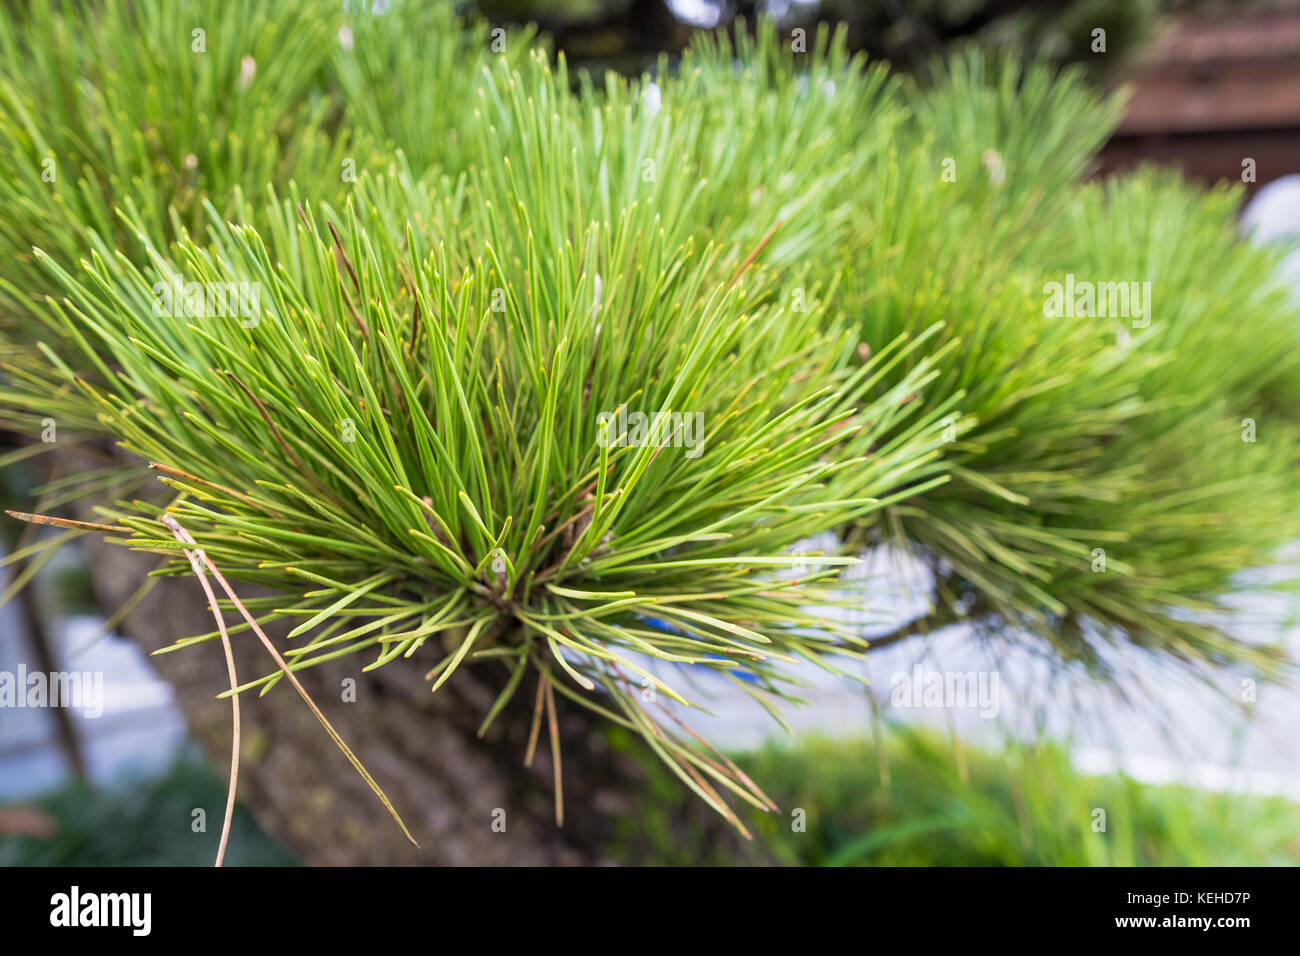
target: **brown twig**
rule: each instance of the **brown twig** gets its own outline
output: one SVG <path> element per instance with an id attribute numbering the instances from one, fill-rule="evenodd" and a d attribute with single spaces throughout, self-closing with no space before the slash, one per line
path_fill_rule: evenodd
<path id="1" fill-rule="evenodd" d="M 249 497 L 235 490 L 172 467 L 151 461 L 148 466 L 151 469 L 173 478 L 203 485 L 222 492 L 246 503 L 250 502 Z"/>
<path id="2" fill-rule="evenodd" d="M 327 226 L 333 238 L 337 252 L 339 253 L 342 259 L 342 263 L 345 267 L 353 282 L 355 290 L 359 293 L 360 289 L 358 277 L 344 250 L 338 233 L 332 222 L 327 219 Z"/>
<path id="3" fill-rule="evenodd" d="M 199 580 L 220 633 L 227 666 L 230 687 L 233 692 L 239 685 L 230 641 L 223 617 L 203 566 L 198 557 L 202 553 L 194 540 L 171 515 L 164 514 L 163 522 L 182 545 L 191 545 L 195 550 L 186 547 L 184 552 Z M 221 867 L 228 843 L 237 787 L 241 737 L 239 697 L 232 692 L 232 748 L 227 800 L 219 845 L 214 867 Z"/>
<path id="4" fill-rule="evenodd" d="M 534 755 L 540 729 L 543 709 L 546 682 L 549 678 L 549 670 L 539 671 L 538 687 L 535 701 L 533 718 L 524 760 L 524 766 L 530 766 Z"/>
<path id="5" fill-rule="evenodd" d="M 308 471 L 302 461 L 287 443 L 277 426 L 271 417 L 265 403 L 252 392 L 233 371 L 226 369 L 223 373 L 239 387 L 253 404 L 271 432 L 273 437 L 277 443 L 302 474 L 307 474 Z"/>
<path id="6" fill-rule="evenodd" d="M 44 515 L 25 513 L 6 509 L 6 514 L 16 519 L 33 524 L 46 525 L 77 530 L 109 532 L 114 533 L 132 533 L 130 528 L 81 521 Z"/>
<path id="7" fill-rule="evenodd" d="M 546 694 L 546 705 L 552 750 L 552 757 L 554 782 L 556 825 L 563 828 L 564 817 L 563 789 L 561 763 L 560 742 L 553 686 L 549 679 L 545 682 Z"/>
<path id="8" fill-rule="evenodd" d="M 412 326 L 406 351 L 408 356 L 414 355 L 422 320 L 422 312 L 414 279 L 404 262 L 400 264 L 410 290 L 413 302 L 413 313 Z"/>
<path id="9" fill-rule="evenodd" d="M 335 729 L 311 697 L 257 622 L 241 601 L 224 576 L 201 548 L 197 554 L 272 657 L 286 678 L 299 694 L 334 742 L 372 790 L 407 838 L 415 846 L 419 846 L 389 799 Z"/>
<path id="10" fill-rule="evenodd" d="M 754 262 L 782 225 L 782 221 L 778 220 L 741 265 L 728 284 L 725 291 L 730 291 L 740 279 L 743 274 Z"/>

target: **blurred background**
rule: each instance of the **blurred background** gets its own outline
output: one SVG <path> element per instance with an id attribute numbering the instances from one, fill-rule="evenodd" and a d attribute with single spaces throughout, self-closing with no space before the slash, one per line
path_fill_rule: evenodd
<path id="1" fill-rule="evenodd" d="M 745 757 L 745 767 L 782 807 L 803 808 L 823 821 L 813 834 L 792 833 L 784 818 L 758 821 L 755 849 L 693 845 L 681 829 L 690 795 L 654 761 L 647 761 L 643 804 L 621 808 L 611 859 L 650 845 L 661 863 L 776 861 L 813 864 L 1296 864 L 1300 859 L 1300 696 L 1293 688 L 1260 686 L 1243 705 L 1239 675 L 1225 674 L 1216 686 L 1193 682 L 1135 651 L 1116 652 L 1117 685 L 1100 685 L 1024 645 L 996 645 L 953 626 L 922 642 L 902 642 L 871 654 L 861 687 L 808 670 L 813 705 L 786 715 L 793 732 L 786 734 L 742 696 L 701 674 L 699 694 L 718 715 L 710 739 Z M 1115 0 L 485 0 L 473 5 L 496 24 L 534 22 L 581 68 L 639 73 L 680 52 L 696 30 L 746 30 L 757 14 L 777 17 L 785 30 L 843 20 L 851 47 L 923 76 L 935 59 L 967 43 L 1081 67 L 1099 88 L 1129 87 L 1128 111 L 1095 170 L 1100 177 L 1147 162 L 1180 167 L 1198 181 L 1244 184 L 1243 233 L 1263 243 L 1300 237 L 1300 0 L 1218 2 Z M 212 863 L 224 802 L 224 767 L 214 775 L 192 747 L 171 690 L 136 647 L 113 633 L 118 607 L 99 608 L 76 548 L 26 553 L 43 532 L 8 521 L 0 530 L 0 614 L 0 673 L 70 671 L 105 674 L 103 700 L 82 708 L 0 708 L 0 865 Z M 1294 574 L 1300 562 L 1300 545 L 1275 567 L 1243 575 L 1231 626 L 1283 641 L 1300 660 L 1300 601 L 1261 597 L 1251 589 L 1265 576 Z M 925 592 L 922 567 L 887 551 L 856 570 L 873 606 L 887 613 L 862 624 L 863 633 L 885 633 L 917 612 L 908 596 Z M 7 435 L 0 434 L 0 505 L 30 512 L 57 502 L 61 478 Z M 1004 692 L 974 707 L 912 706 L 897 678 L 934 672 L 993 675 Z M 242 810 L 236 817 L 227 865 L 293 864 Z M 1106 841 L 1087 840 L 1076 821 L 1103 806 Z M 159 819 L 188 820 L 205 808 L 210 826 L 157 826 Z M 631 752 L 635 745 L 615 729 L 610 745 Z M 1300 259 L 1288 262 L 1300 297 Z"/>
<path id="2" fill-rule="evenodd" d="M 1300 168 L 1300 5 L 1294 0 L 567 0 L 482 0 L 474 5 L 496 23 L 537 22 L 572 61 L 595 69 L 611 68 L 634 74 L 653 66 L 660 52 L 679 53 L 696 30 L 734 30 L 762 15 L 776 18 L 784 30 L 803 27 L 812 35 L 818 22 L 845 23 L 850 48 L 923 76 L 931 60 L 967 43 L 1085 68 L 1100 87 L 1130 86 L 1133 94 L 1125 119 L 1103 154 L 1103 174 L 1148 160 L 1181 166 L 1192 176 L 1209 181 L 1241 178 L 1243 156 L 1257 160 L 1258 172 L 1248 191 Z M 1104 31 L 1104 48 L 1098 49 L 1097 30 Z"/>

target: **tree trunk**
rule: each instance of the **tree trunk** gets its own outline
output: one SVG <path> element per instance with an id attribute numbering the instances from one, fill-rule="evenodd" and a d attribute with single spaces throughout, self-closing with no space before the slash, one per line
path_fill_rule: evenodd
<path id="1" fill-rule="evenodd" d="M 645 787 L 640 764 L 610 749 L 594 718 L 558 697 L 565 807 L 564 828 L 555 826 L 550 749 L 543 731 L 531 769 L 521 766 L 531 722 L 534 679 L 529 676 L 483 740 L 475 733 L 507 676 L 497 662 L 462 668 L 433 695 L 423 676 L 438 657 L 400 658 L 372 672 L 360 671 L 370 658 L 357 654 L 297 672 L 306 689 L 391 800 L 421 846 L 412 846 L 290 685 L 282 681 L 263 698 L 254 691 L 241 694 L 242 742 L 238 796 L 274 839 L 309 863 L 324 865 L 567 865 L 609 863 L 603 850 L 615 819 L 633 809 L 628 795 Z M 214 698 L 229 687 L 219 640 L 151 658 L 160 675 L 172 685 L 193 735 L 221 777 L 228 771 L 231 736 L 230 702 Z M 120 628 L 148 653 L 215 626 L 197 579 L 163 579 Z M 111 613 L 136 589 L 157 560 L 89 539 L 87 557 L 98 598 Z M 231 637 L 240 682 L 273 672 L 276 666 L 254 634 L 244 631 Z M 689 821 L 691 832 L 713 840 L 735 841 L 726 825 L 701 803 Z M 355 703 L 342 700 L 343 679 L 356 680 Z M 492 826 L 504 810 L 505 833 Z M 220 820 L 224 807 L 213 807 L 207 817 Z"/>

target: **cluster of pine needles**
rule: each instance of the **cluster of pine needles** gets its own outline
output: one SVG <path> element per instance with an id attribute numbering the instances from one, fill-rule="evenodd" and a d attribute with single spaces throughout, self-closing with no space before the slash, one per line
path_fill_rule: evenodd
<path id="1" fill-rule="evenodd" d="M 863 547 L 902 546 L 934 568 L 936 586 L 918 632 L 961 621 L 1049 644 L 1064 658 L 1100 668 L 1106 643 L 1131 642 L 1195 665 L 1273 666 L 1276 650 L 1229 634 L 1211 617 L 1238 570 L 1263 565 L 1298 528 L 1300 319 L 1271 274 L 1279 255 L 1235 238 L 1235 191 L 1206 192 L 1156 170 L 1101 185 L 1084 179 L 1120 108 L 1071 74 L 961 54 L 925 87 L 847 53 L 843 36 L 824 31 L 798 52 L 770 21 L 732 39 L 709 37 L 637 80 L 574 73 L 531 32 L 496 33 L 442 3 L 400 0 L 381 10 L 314 0 L 107 1 L 8 8 L 0 19 L 0 140 L 14 172 L 0 181 L 0 424 L 34 439 L 53 420 L 59 441 L 24 445 L 0 458 L 5 465 L 72 443 L 112 459 L 38 489 L 43 514 L 22 516 L 63 530 L 10 554 L 24 585 L 60 543 L 90 532 L 163 560 L 154 577 L 197 575 L 215 619 L 211 633 L 179 637 L 171 651 L 219 640 L 226 652 L 236 733 L 230 795 L 238 772 L 238 694 L 292 684 L 394 816 L 395 810 L 294 676 L 300 670 L 365 651 L 368 668 L 425 659 L 434 692 L 466 665 L 501 668 L 501 693 L 481 723 L 483 735 L 534 675 L 529 759 L 546 723 L 562 820 L 557 694 L 638 734 L 688 788 L 743 831 L 729 799 L 774 809 L 757 785 L 686 725 L 677 675 L 708 668 L 769 711 L 802 698 L 790 665 L 861 657 L 872 643 L 827 610 L 864 601 L 839 576 Z M 1044 316 L 1042 285 L 1067 274 L 1154 284 L 1151 324 Z M 685 449 L 680 425 L 643 441 L 621 430 L 619 410 L 702 421 L 701 445 Z M 263 676 L 236 675 L 230 641 L 251 630 L 276 664 Z M 846 546 L 810 556 L 795 549 L 830 531 Z M 160 299 L 162 288 L 230 291 L 222 309 L 207 294 Z M 1259 441 L 1241 442 L 1242 418 L 1258 422 Z M 166 495 L 139 490 L 150 469 Z M 258 588 L 241 601 L 231 581 Z"/>

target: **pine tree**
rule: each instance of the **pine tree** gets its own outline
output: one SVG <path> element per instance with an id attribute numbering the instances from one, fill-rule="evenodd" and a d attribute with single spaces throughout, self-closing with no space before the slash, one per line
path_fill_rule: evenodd
<path id="1" fill-rule="evenodd" d="M 530 33 L 497 34 L 439 4 L 396 2 L 382 14 L 313 3 L 109 3 L 55 13 L 40 5 L 0 21 L 0 140 L 12 162 L 0 231 L 6 311 L 0 409 L 6 428 L 36 438 L 44 421 L 112 462 L 63 483 L 43 504 L 67 539 L 93 533 L 162 561 L 153 577 L 196 597 L 199 576 L 220 623 L 173 635 L 167 649 L 218 666 L 206 643 L 223 644 L 239 701 L 364 658 L 366 673 L 421 671 L 438 696 L 480 672 L 489 691 L 436 725 L 474 726 L 498 762 L 502 740 L 550 750 L 556 818 L 565 817 L 561 725 L 622 726 L 737 830 L 746 829 L 736 806 L 772 809 L 760 785 L 706 744 L 707 718 L 692 719 L 686 664 L 715 671 L 774 714 L 800 698 L 788 665 L 805 660 L 833 670 L 872 645 L 831 611 L 872 600 L 838 576 L 867 548 L 902 546 L 934 569 L 933 609 L 885 641 L 964 621 L 1101 669 L 1100 645 L 1131 641 L 1211 676 L 1225 663 L 1273 674 L 1277 650 L 1232 636 L 1214 613 L 1241 570 L 1264 565 L 1297 532 L 1297 310 L 1271 276 L 1277 257 L 1234 238 L 1235 191 L 1206 192 L 1155 170 L 1101 185 L 1083 179 L 1120 106 L 1091 94 L 1079 75 L 960 54 L 923 86 L 852 55 L 826 30 L 797 52 L 766 22 L 752 39 L 700 39 L 683 58 L 636 80 L 575 74 Z M 1051 288 L 1074 281 L 1139 285 L 1123 316 L 1052 307 Z M 384 803 L 384 756 L 344 742 L 369 732 L 348 710 L 308 702 Z M 844 547 L 808 556 L 806 541 L 829 532 Z M 590 771 L 590 736 L 570 760 Z"/>

